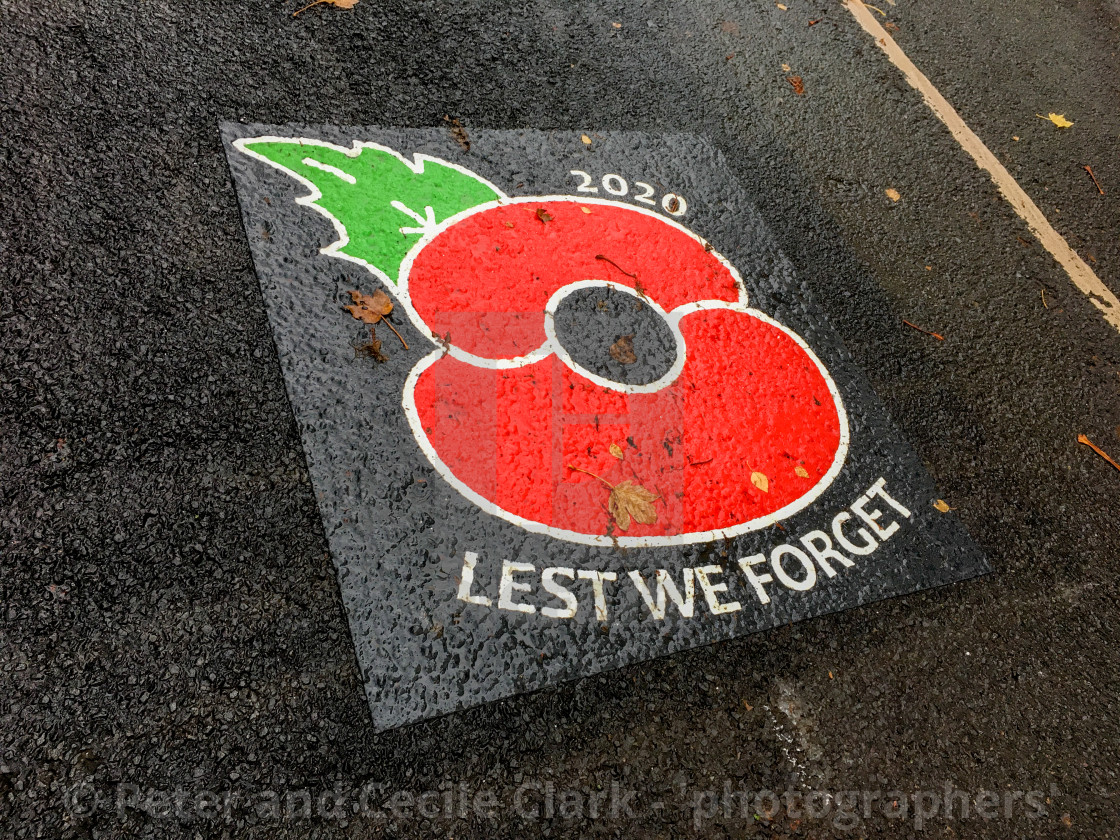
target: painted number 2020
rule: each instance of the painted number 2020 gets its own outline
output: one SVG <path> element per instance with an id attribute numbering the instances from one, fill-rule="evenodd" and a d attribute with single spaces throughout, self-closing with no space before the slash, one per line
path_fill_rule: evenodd
<path id="1" fill-rule="evenodd" d="M 603 175 L 600 182 L 602 191 L 612 196 L 621 197 L 630 195 L 634 201 L 653 206 L 658 204 L 654 187 L 647 183 L 639 181 L 632 183 L 635 190 L 632 195 L 627 180 L 618 174 L 608 173 Z M 683 216 L 687 210 L 687 202 L 683 197 L 673 193 L 666 193 L 660 197 L 660 205 L 665 212 L 676 217 Z M 593 184 L 592 175 L 582 170 L 571 170 L 570 174 L 582 181 L 576 188 L 577 192 L 586 193 L 600 193 L 600 187 Z"/>

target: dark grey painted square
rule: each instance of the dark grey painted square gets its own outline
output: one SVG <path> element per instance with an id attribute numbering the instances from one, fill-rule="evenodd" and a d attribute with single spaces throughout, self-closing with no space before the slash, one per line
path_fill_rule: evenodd
<path id="1" fill-rule="evenodd" d="M 386 729 L 598 671 L 904 593 L 962 580 L 988 571 L 986 561 L 954 517 L 934 509 L 935 487 L 798 279 L 717 151 L 696 136 L 598 133 L 589 149 L 576 132 L 472 131 L 470 152 L 464 152 L 445 131 L 225 124 L 223 134 L 260 283 L 348 615 L 376 729 Z M 264 135 L 315 138 L 347 146 L 354 140 L 374 141 L 410 156 L 419 151 L 467 167 L 514 196 L 573 194 L 579 181 L 569 170 L 622 174 L 687 196 L 687 227 L 711 242 L 737 267 L 753 305 L 802 336 L 832 374 L 848 411 L 850 450 L 836 479 L 810 506 L 770 527 L 713 543 L 624 549 L 575 543 L 535 534 L 482 511 L 441 478 L 413 438 L 401 404 L 404 382 L 414 364 L 437 346 L 404 318 L 395 321 L 411 350 L 380 331 L 389 359 L 380 364 L 356 354 L 353 346 L 369 333 L 341 310 L 350 288 L 376 289 L 379 283 L 362 266 L 319 253 L 337 237 L 326 218 L 295 202 L 308 191 L 293 179 L 236 151 L 233 140 Z M 913 515 L 904 518 L 880 498 L 867 505 L 901 527 L 873 553 L 800 593 L 769 582 L 770 602 L 763 605 L 736 562 L 828 525 L 880 480 Z M 617 580 L 606 585 L 607 621 L 596 617 L 587 580 L 571 584 L 580 604 L 575 618 L 558 619 L 497 609 L 498 578 L 504 561 L 616 573 Z M 737 612 L 713 616 L 698 589 L 694 617 L 684 619 L 671 609 L 665 621 L 654 620 L 626 573 L 636 569 L 648 580 L 658 568 L 672 572 L 708 565 L 723 566 L 729 590 L 719 598 L 742 604 Z M 494 606 L 466 603 L 456 597 L 467 553 L 478 555 L 473 592 L 489 596 Z M 533 592 L 519 595 L 539 607 L 550 602 L 532 575 Z"/>

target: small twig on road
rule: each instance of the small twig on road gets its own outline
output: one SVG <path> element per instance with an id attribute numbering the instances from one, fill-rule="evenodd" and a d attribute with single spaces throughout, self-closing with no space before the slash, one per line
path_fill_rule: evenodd
<path id="1" fill-rule="evenodd" d="M 627 271 L 620 266 L 613 260 L 606 256 L 598 253 L 595 257 L 596 260 L 605 261 L 613 266 L 625 275 L 637 280 L 637 275 Z"/>
<path id="2" fill-rule="evenodd" d="M 567 469 L 586 474 L 598 480 L 612 490 L 616 488 L 612 484 L 596 474 L 584 469 L 571 465 L 566 465 Z"/>
<path id="3" fill-rule="evenodd" d="M 1088 173 L 1094 184 L 1098 190 L 1100 195 L 1105 195 L 1104 191 L 1094 174 L 1092 169 L 1090 165 L 1085 165 L 1084 168 Z"/>
<path id="4" fill-rule="evenodd" d="M 944 341 L 944 337 L 938 333 L 929 331 L 918 326 L 906 320 L 902 320 L 904 324 L 920 332 L 935 338 L 940 341 Z"/>
<path id="5" fill-rule="evenodd" d="M 1119 471 L 1120 471 L 1120 465 L 1101 449 L 1090 441 L 1085 434 L 1078 435 L 1078 442 L 1089 447 L 1090 448 Z"/>
<path id="6" fill-rule="evenodd" d="M 398 338 L 401 342 L 405 350 L 411 349 L 409 347 L 401 335 L 393 325 L 388 319 L 389 318 L 383 316 L 382 320 Z"/>

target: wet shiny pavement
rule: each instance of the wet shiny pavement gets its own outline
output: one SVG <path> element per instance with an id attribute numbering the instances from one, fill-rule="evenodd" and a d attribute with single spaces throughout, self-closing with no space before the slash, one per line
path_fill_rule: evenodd
<path id="1" fill-rule="evenodd" d="M 947 782 L 971 796 L 969 814 L 925 818 L 925 830 L 988 837 L 1116 834 L 1116 471 L 1076 439 L 1083 433 L 1114 456 L 1118 448 L 1118 338 L 864 33 L 833 3 L 736 6 L 711 3 L 523 6 L 363 3 L 347 11 L 241 4 L 29 6 L 6 15 L 0 179 L 7 187 L 0 255 L 3 453 L 0 816 L 9 835 L 183 837 L 552 836 L 850 836 L 836 806 L 820 819 L 751 797 L 746 814 L 723 790 L 860 792 L 858 836 L 912 836 L 915 794 L 944 796 Z M 796 270 L 994 569 L 986 578 L 795 624 L 378 735 L 374 731 L 218 132 L 218 121 L 432 127 L 448 115 L 473 128 L 704 134 L 721 150 Z M 1117 15 L 1107 4 L 918 7 L 885 6 L 894 36 L 1107 284 L 1116 291 L 1116 91 Z M 359 810 L 344 817 L 319 795 L 338 787 Z M 998 792 L 996 816 L 985 820 L 974 805 L 983 790 Z M 906 820 L 883 817 L 880 800 L 911 802 Z M 1065 131 L 1034 115 L 1055 111 L 1075 121 Z M 164 807 L 177 789 L 203 808 Z M 560 793 L 575 790 L 584 798 L 561 812 Z M 301 821 L 303 792 L 317 815 Z"/>

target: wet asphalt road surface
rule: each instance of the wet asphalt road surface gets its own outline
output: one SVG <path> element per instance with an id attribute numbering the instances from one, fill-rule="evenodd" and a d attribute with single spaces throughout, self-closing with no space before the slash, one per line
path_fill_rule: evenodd
<path id="1" fill-rule="evenodd" d="M 1120 833 L 1117 590 L 1119 472 L 1076 440 L 1082 432 L 1113 454 L 1120 451 L 1120 340 L 842 6 L 821 0 L 737 3 L 362 3 L 348 11 L 321 6 L 292 19 L 293 3 L 4 3 L 0 163 L 0 546 L 0 834 L 15 837 L 915 837 L 1113 837 Z M 432 127 L 450 115 L 473 127 L 700 132 L 719 146 L 855 357 L 994 567 L 985 579 L 868 606 L 374 736 L 334 577 L 218 136 L 218 120 Z M 1060 232 L 1114 291 L 1120 291 L 1119 8 L 1103 2 L 883 3 L 896 40 L 1010 170 Z M 968 817 L 931 806 L 949 784 L 969 798 Z M 821 795 L 777 807 L 758 790 Z M 1064 132 L 1034 115 L 1054 111 L 1076 122 Z M 902 801 L 906 816 L 885 817 L 882 804 Z M 943 342 L 901 324 L 904 319 L 945 336 Z M 1090 165 L 1107 194 L 1100 196 L 1082 166 Z"/>

